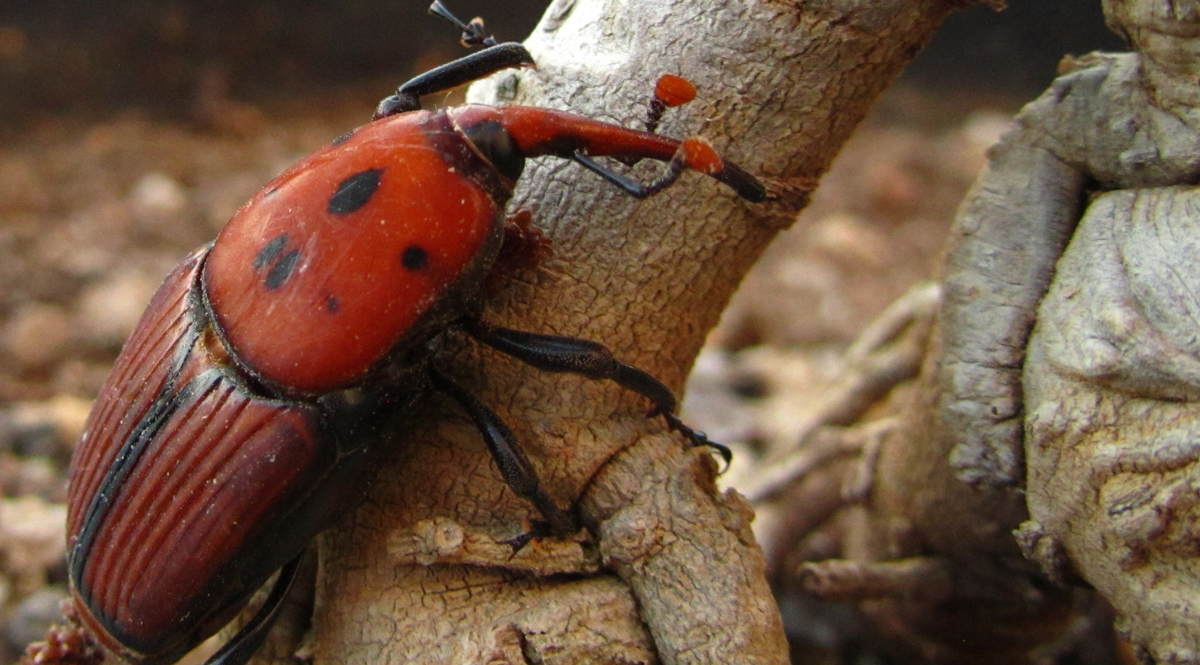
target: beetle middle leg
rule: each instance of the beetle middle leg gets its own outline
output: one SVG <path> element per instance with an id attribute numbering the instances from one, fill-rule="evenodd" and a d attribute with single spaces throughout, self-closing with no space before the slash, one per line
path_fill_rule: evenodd
<path id="1" fill-rule="evenodd" d="M 539 334 L 492 326 L 476 318 L 466 318 L 461 324 L 474 339 L 542 371 L 577 374 L 592 379 L 610 379 L 622 386 L 651 400 L 655 406 L 647 415 L 651 417 L 662 415 L 671 430 L 680 432 L 695 446 L 704 446 L 716 450 L 728 464 L 732 458 L 732 453 L 726 446 L 712 441 L 703 433 L 687 426 L 675 414 L 678 402 L 671 390 L 644 370 L 618 361 L 608 348 L 596 342 L 570 337 Z"/>
<path id="2" fill-rule="evenodd" d="M 505 482 L 517 495 L 533 504 L 545 520 L 545 525 L 536 524 L 532 531 L 508 542 L 517 550 L 534 538 L 544 535 L 546 531 L 557 536 L 566 536 L 578 531 L 578 526 L 573 518 L 564 511 L 542 490 L 534 467 L 522 450 L 515 435 L 499 415 L 464 388 L 439 371 L 430 366 L 428 373 L 433 387 L 454 399 L 470 416 L 481 433 L 496 464 Z"/>

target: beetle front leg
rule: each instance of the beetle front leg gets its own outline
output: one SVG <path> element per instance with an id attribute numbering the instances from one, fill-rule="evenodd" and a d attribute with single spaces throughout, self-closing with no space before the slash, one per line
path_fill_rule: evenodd
<path id="1" fill-rule="evenodd" d="M 663 175 L 648 184 L 640 183 L 609 169 L 581 152 L 577 152 L 572 156 L 573 160 L 595 173 L 631 196 L 638 199 L 644 199 L 664 189 L 674 183 L 682 173 L 684 169 L 682 161 L 678 159 L 672 159 Z"/>
<path id="2" fill-rule="evenodd" d="M 711 176 L 735 189 L 739 195 L 752 201 L 763 201 L 766 192 L 755 178 L 735 164 L 722 160 L 708 142 L 698 137 L 691 137 L 684 140 L 670 160 L 664 173 L 648 184 L 641 184 L 602 165 L 581 149 L 571 153 L 570 158 L 635 198 L 644 199 L 665 189 L 676 182 L 684 170 L 691 169 Z M 612 155 L 622 160 L 622 154 Z"/>
<path id="3" fill-rule="evenodd" d="M 728 465 L 732 458 L 732 453 L 725 445 L 711 441 L 704 433 L 686 426 L 675 414 L 678 402 L 671 390 L 648 373 L 636 367 L 618 361 L 608 348 L 596 342 L 570 337 L 539 334 L 492 326 L 478 319 L 469 318 L 461 322 L 465 330 L 478 341 L 543 371 L 575 374 L 594 379 L 610 379 L 622 386 L 651 400 L 655 406 L 647 416 L 663 416 L 671 430 L 680 432 L 695 446 L 709 447 L 717 451 Z"/>
<path id="4" fill-rule="evenodd" d="M 481 433 L 496 464 L 507 485 L 519 496 L 533 504 L 541 514 L 545 521 L 544 525 L 535 524 L 533 531 L 508 541 L 517 551 L 533 538 L 548 534 L 563 537 L 575 533 L 579 528 L 575 520 L 558 506 L 541 488 L 535 469 L 523 452 L 515 435 L 505 422 L 496 413 L 461 386 L 442 373 L 431 367 L 428 372 L 433 387 L 454 399 L 470 416 Z"/>

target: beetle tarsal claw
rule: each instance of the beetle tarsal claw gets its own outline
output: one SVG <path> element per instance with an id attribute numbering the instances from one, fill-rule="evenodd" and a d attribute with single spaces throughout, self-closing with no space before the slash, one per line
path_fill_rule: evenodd
<path id="1" fill-rule="evenodd" d="M 549 522 L 542 520 L 533 520 L 528 523 L 528 526 L 524 532 L 513 537 L 498 541 L 501 544 L 506 545 L 512 548 L 510 558 L 514 557 L 524 549 L 529 544 L 534 541 L 550 537 L 554 534 L 554 530 Z"/>

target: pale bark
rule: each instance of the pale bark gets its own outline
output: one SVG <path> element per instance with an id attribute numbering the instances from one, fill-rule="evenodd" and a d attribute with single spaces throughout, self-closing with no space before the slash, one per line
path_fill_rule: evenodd
<path id="1" fill-rule="evenodd" d="M 1024 370 L 1030 520 L 1022 528 L 1023 543 L 1033 557 L 1060 579 L 1083 578 L 1106 596 L 1118 612 L 1117 627 L 1148 656 L 1161 663 L 1200 664 L 1200 568 L 1195 557 L 1200 518 L 1193 496 L 1200 481 L 1200 453 L 1195 444 L 1200 422 L 1200 365 L 1196 343 L 1197 241 L 1200 223 L 1194 186 L 1200 176 L 1200 59 L 1200 3 L 1144 0 L 1105 3 L 1109 22 L 1128 37 L 1138 54 L 1099 58 L 1083 64 L 1072 80 L 1092 82 L 1089 104 L 1060 120 L 1064 131 L 1084 128 L 1090 143 L 1066 145 L 1106 191 L 1090 202 L 1039 311 Z"/>
<path id="2" fill-rule="evenodd" d="M 1129 38 L 1136 54 L 1095 54 L 1064 63 L 1064 73 L 1043 96 L 1019 113 L 1014 130 L 1002 138 L 957 216 L 945 267 L 945 300 L 920 381 L 881 448 L 863 504 L 846 512 L 843 560 L 804 567 L 813 590 L 833 598 L 855 597 L 900 652 L 921 663 L 1042 663 L 1080 637 L 1067 584 L 1086 582 L 1115 606 L 1118 630 L 1135 644 L 1145 662 L 1200 664 L 1200 566 L 1197 562 L 1200 408 L 1200 345 L 1197 341 L 1200 205 L 1194 186 L 1200 176 L 1200 3 L 1165 0 L 1108 0 L 1104 7 L 1111 24 Z"/>
<path id="3" fill-rule="evenodd" d="M 765 579 L 762 557 L 748 526 L 753 514 L 739 494 L 716 492 L 712 459 L 644 417 L 646 402 L 608 383 L 540 374 L 502 356 L 455 342 L 441 363 L 508 420 L 533 460 L 549 493 L 581 516 L 589 531 L 573 541 L 546 539 L 513 556 L 497 542 L 519 534 L 535 513 L 504 486 L 473 428 L 453 405 L 435 398 L 425 413 L 416 414 L 396 463 L 383 471 L 362 508 L 325 537 L 312 644 L 317 663 L 356 663 L 782 663 L 788 658 L 779 617 Z M 950 0 L 829 0 L 797 3 L 663 0 L 557 0 L 527 43 L 539 69 L 502 73 L 472 90 L 472 100 L 560 108 L 637 127 L 655 79 L 664 72 L 684 75 L 701 90 L 698 100 L 669 114 L 659 131 L 673 136 L 700 134 L 768 185 L 770 201 L 754 206 L 737 199 L 728 189 L 695 174 L 645 203 L 630 199 L 576 165 L 548 158 L 529 163 L 512 208 L 526 207 L 554 242 L 555 258 L 517 278 L 484 315 L 505 326 L 596 339 L 678 390 L 694 357 L 741 278 L 778 230 L 789 225 L 836 151 L 875 99 L 956 3 Z M 648 180 L 659 168 L 643 164 L 635 171 Z"/>

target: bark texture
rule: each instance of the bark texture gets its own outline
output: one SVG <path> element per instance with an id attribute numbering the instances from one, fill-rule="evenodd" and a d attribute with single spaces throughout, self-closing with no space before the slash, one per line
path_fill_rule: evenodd
<path id="1" fill-rule="evenodd" d="M 1041 307 L 1026 363 L 1025 394 L 1028 401 L 1029 499 L 1031 518 L 1021 531 L 1033 555 L 1062 580 L 1082 578 L 1098 588 L 1121 613 L 1120 628 L 1162 663 L 1200 663 L 1200 563 L 1195 554 L 1200 536 L 1200 507 L 1195 498 L 1200 479 L 1200 360 L 1197 356 L 1196 299 L 1200 289 L 1200 199 L 1191 186 L 1111 191 L 1092 201 L 1060 264 L 1053 284 Z"/>
<path id="2" fill-rule="evenodd" d="M 1069 121 L 1090 141 L 1064 144 L 1106 192 L 1091 199 L 1039 311 L 1024 368 L 1030 521 L 1020 531 L 1024 546 L 1052 575 L 1067 580 L 1082 578 L 1102 592 L 1118 610 L 1118 628 L 1142 650 L 1142 655 L 1159 663 L 1200 663 L 1200 568 L 1195 557 L 1200 520 L 1193 496 L 1200 479 L 1200 453 L 1195 446 L 1200 390 L 1196 336 L 1198 204 L 1193 187 L 1200 174 L 1200 121 L 1197 52 L 1200 48 L 1200 2 L 1106 2 L 1108 21 L 1131 41 L 1137 54 L 1094 58 L 1064 80 L 1068 91 L 1087 90 L 1087 102 L 1060 119 L 1064 132 Z"/>
<path id="3" fill-rule="evenodd" d="M 944 303 L 920 381 L 898 424 L 887 433 L 876 460 L 866 460 L 873 482 L 847 520 L 843 561 L 812 564 L 806 569 L 810 589 L 829 598 L 855 598 L 900 651 L 919 663 L 1044 662 L 1076 634 L 1069 583 L 1086 582 L 1115 606 L 1118 630 L 1136 645 L 1144 662 L 1200 664 L 1200 566 L 1197 562 L 1200 408 L 1200 347 L 1196 342 L 1200 208 L 1194 186 L 1200 176 L 1200 3 L 1163 0 L 1107 0 L 1104 9 L 1112 26 L 1131 41 L 1135 54 L 1096 54 L 1065 62 L 1061 78 L 1016 117 L 1016 126 L 998 145 L 956 218 L 946 262 Z"/>
<path id="4" fill-rule="evenodd" d="M 514 427 L 551 495 L 580 514 L 588 530 L 573 541 L 545 539 L 514 555 L 500 541 L 520 534 L 535 515 L 503 485 L 472 425 L 445 399 L 433 399 L 424 413 L 416 414 L 395 464 L 384 470 L 363 507 L 325 537 L 312 644 L 317 663 L 783 663 L 788 652 L 749 522 L 753 513 L 738 493 L 715 491 L 713 461 L 645 417 L 645 401 L 610 384 L 561 375 L 549 376 L 452 338 L 439 365 L 468 385 Z M 660 196 L 638 203 L 574 164 L 546 158 L 528 165 L 511 209 L 526 208 L 554 242 L 555 256 L 536 270 L 521 273 L 484 316 L 502 326 L 595 339 L 678 390 L 695 355 L 742 276 L 778 230 L 790 224 L 836 151 L 872 103 L 956 3 L 943 0 L 827 0 L 816 2 L 642 0 L 556 0 L 526 44 L 538 63 L 537 70 L 503 72 L 471 90 L 472 101 L 544 105 L 633 126 L 640 124 L 654 80 L 663 73 L 679 74 L 698 84 L 698 100 L 669 114 L 659 131 L 675 137 L 699 133 L 769 186 L 769 202 L 750 206 L 716 183 L 691 173 Z M 633 171 L 644 181 L 655 176 L 661 166 L 642 164 Z"/>
<path id="5" fill-rule="evenodd" d="M 1200 480 L 1200 453 L 1194 445 L 1200 393 L 1196 339 L 1197 202 L 1192 187 L 1200 175 L 1200 121 L 1197 52 L 1200 48 L 1200 3 L 1140 0 L 1105 3 L 1109 23 L 1129 39 L 1137 54 L 1094 58 L 1064 79 L 1059 93 L 1087 92 L 1069 115 L 1059 114 L 1060 134 L 1077 138 L 1061 147 L 1105 193 L 1091 199 L 1039 311 L 1024 370 L 1030 521 L 1021 528 L 1022 543 L 1050 573 L 1062 579 L 1083 578 L 1112 602 L 1118 613 L 1118 629 L 1159 663 L 1200 663 L 1200 570 L 1195 555 L 1200 515 L 1191 496 Z"/>

